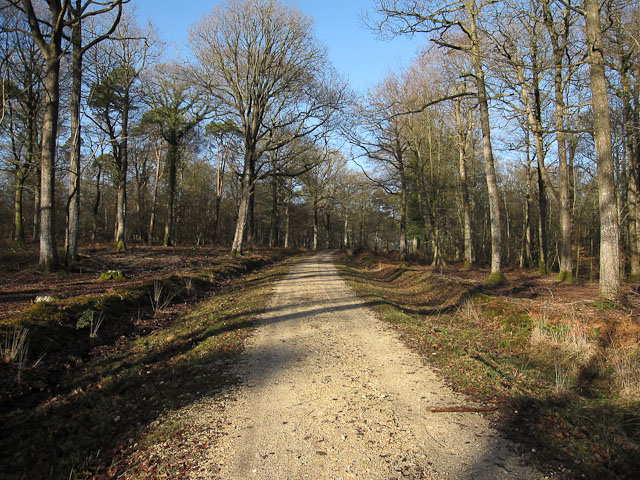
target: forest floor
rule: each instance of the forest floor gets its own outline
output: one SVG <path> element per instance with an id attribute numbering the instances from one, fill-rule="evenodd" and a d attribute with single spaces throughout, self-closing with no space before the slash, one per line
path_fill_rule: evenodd
<path id="1" fill-rule="evenodd" d="M 494 424 L 504 435 L 533 452 L 537 463 L 561 478 L 634 478 L 640 467 L 640 299 L 636 285 L 624 284 L 624 297 L 618 304 L 599 300 L 597 283 L 586 282 L 576 283 L 556 282 L 552 276 L 541 276 L 532 271 L 512 269 L 506 271 L 506 282 L 498 286 L 487 284 L 488 270 L 478 268 L 466 269 L 454 263 L 446 267 L 429 267 L 417 264 L 401 265 L 391 256 L 362 252 L 353 257 L 344 257 L 343 276 L 379 317 L 393 326 L 407 344 L 432 366 L 455 390 L 479 401 L 497 405 Z"/>
<path id="2" fill-rule="evenodd" d="M 286 262 L 300 251 L 261 250 L 233 259 L 226 249 L 175 247 L 171 248 L 135 246 L 120 254 L 106 245 L 81 249 L 80 261 L 71 269 L 45 275 L 37 268 L 37 252 L 4 250 L 0 258 L 0 357 L 0 469 L 3 479 L 61 478 L 126 478 L 131 465 L 123 460 L 132 445 L 144 444 L 141 437 L 148 428 L 152 439 L 174 437 L 176 431 L 162 422 L 163 414 L 198 399 L 213 396 L 229 383 L 224 365 L 242 350 L 243 340 L 251 331 L 251 319 L 264 306 L 273 280 L 287 271 Z M 178 472 L 177 459 L 165 459 L 138 464 L 144 478 L 161 478 L 163 470 Z M 35 302 L 38 297 L 50 297 L 44 302 Z"/>
<path id="3" fill-rule="evenodd" d="M 173 478 L 484 478 L 535 478 L 539 471 L 554 478 L 633 478 L 640 467 L 640 301 L 631 284 L 625 286 L 625 298 L 619 305 L 598 301 L 596 283 L 566 284 L 522 270 L 507 271 L 507 282 L 497 288 L 486 284 L 487 270 L 398 265 L 391 257 L 366 253 L 344 258 L 339 270 L 351 289 L 337 278 L 330 256 L 298 257 L 295 252 L 261 251 L 238 259 L 212 248 L 134 247 L 124 254 L 98 247 L 84 250 L 75 270 L 46 275 L 37 270 L 35 252 L 16 253 L 5 247 L 0 275 L 0 425 L 0 469 L 7 479 L 36 478 L 148 479 Z M 430 412 L 429 407 L 487 407 L 493 414 Z M 32 303 L 39 295 L 49 295 L 51 301 Z M 28 348 L 20 347 L 20 334 L 27 338 Z"/>

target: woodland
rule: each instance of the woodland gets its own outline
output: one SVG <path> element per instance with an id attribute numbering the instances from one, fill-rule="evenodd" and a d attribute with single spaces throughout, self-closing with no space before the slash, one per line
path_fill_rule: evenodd
<path id="1" fill-rule="evenodd" d="M 403 35 L 420 39 L 424 47 L 407 68 L 393 71 L 366 92 L 355 92 L 314 34 L 314 20 L 287 0 L 223 0 L 190 27 L 185 58 L 173 58 L 155 28 L 136 17 L 135 0 L 0 0 L 0 334 L 0 418 L 3 424 L 1 469 L 11 478 L 100 478 L 181 478 L 196 454 L 210 445 L 179 443 L 186 428 L 165 416 L 225 385 L 227 361 L 242 350 L 256 314 L 268 304 L 267 290 L 304 252 L 328 249 L 342 252 L 340 271 L 351 287 L 459 390 L 496 405 L 505 432 L 558 465 L 559 478 L 625 478 L 638 468 L 640 365 L 639 335 L 640 227 L 640 4 L 629 0 L 372 0 L 359 25 L 382 40 Z M 175 444 L 161 460 L 150 445 Z"/>
<path id="2" fill-rule="evenodd" d="M 414 35 L 424 37 L 424 50 L 406 70 L 393 72 L 364 95 L 355 95 L 329 62 L 326 51 L 313 34 L 313 21 L 294 7 L 273 2 L 224 1 L 190 28 L 189 58 L 168 60 L 161 37 L 136 19 L 132 1 L 2 1 L 2 14 L 1 237 L 16 246 L 38 245 L 40 265 L 47 271 L 74 264 L 82 242 L 109 242 L 119 251 L 132 244 L 222 245 L 238 255 L 257 246 L 324 248 L 363 247 L 378 251 L 395 251 L 403 261 L 410 254 L 436 266 L 457 259 L 468 265 L 490 265 L 492 281 L 501 282 L 505 267 L 516 266 L 556 273 L 559 280 L 571 282 L 581 275 L 599 279 L 601 297 L 615 301 L 620 295 L 620 281 L 640 276 L 640 211 L 637 205 L 640 145 L 638 102 L 638 10 L 636 2 L 610 1 L 374 1 L 364 21 L 378 36 Z"/>

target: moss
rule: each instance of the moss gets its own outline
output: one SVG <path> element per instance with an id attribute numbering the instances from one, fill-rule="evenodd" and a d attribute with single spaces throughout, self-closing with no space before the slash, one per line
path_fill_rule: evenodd
<path id="1" fill-rule="evenodd" d="M 25 323 L 32 324 L 32 325 L 53 322 L 62 323 L 65 318 L 65 315 L 58 304 L 47 302 L 37 302 L 29 306 L 21 316 Z"/>
<path id="2" fill-rule="evenodd" d="M 463 266 L 464 269 L 471 269 L 473 265 L 472 263 L 467 260 L 465 260 Z"/>
<path id="3" fill-rule="evenodd" d="M 572 271 L 560 271 L 556 279 L 557 281 L 562 282 L 571 282 L 571 283 L 575 282 L 575 279 Z"/>
<path id="4" fill-rule="evenodd" d="M 114 243 L 113 247 L 116 251 L 121 252 L 123 252 L 127 250 L 125 242 L 121 240 L 115 243 Z"/>
<path id="5" fill-rule="evenodd" d="M 541 260 L 538 265 L 537 274 L 541 276 L 545 276 L 547 273 L 546 263 L 545 262 Z"/>
<path id="6" fill-rule="evenodd" d="M 102 273 L 99 278 L 99 280 L 103 281 L 116 280 L 124 280 L 125 278 L 124 274 L 119 270 L 106 270 L 108 271 Z"/>
<path id="7" fill-rule="evenodd" d="M 500 285 L 506 281 L 506 279 L 503 273 L 501 272 L 492 272 L 487 279 L 487 283 L 488 283 L 495 286 Z"/>
<path id="8" fill-rule="evenodd" d="M 597 309 L 602 311 L 609 310 L 620 310 L 625 308 L 620 304 L 614 301 L 608 300 L 600 300 L 595 302 L 594 302 L 593 306 Z"/>

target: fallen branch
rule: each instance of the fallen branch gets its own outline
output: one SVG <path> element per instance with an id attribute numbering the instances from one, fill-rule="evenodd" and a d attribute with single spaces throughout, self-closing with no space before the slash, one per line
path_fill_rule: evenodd
<path id="1" fill-rule="evenodd" d="M 428 409 L 432 412 L 456 412 L 456 413 L 460 412 L 464 413 L 469 412 L 490 412 L 495 411 L 499 408 L 496 406 L 482 406 L 478 407 L 470 406 L 459 406 L 455 407 L 431 407 Z"/>

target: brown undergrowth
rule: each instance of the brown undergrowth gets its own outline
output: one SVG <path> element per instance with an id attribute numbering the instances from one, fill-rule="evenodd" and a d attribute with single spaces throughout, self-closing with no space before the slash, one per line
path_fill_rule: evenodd
<path id="1" fill-rule="evenodd" d="M 224 375 L 226 362 L 241 350 L 243 340 L 249 334 L 254 316 L 264 307 L 274 281 L 286 272 L 288 258 L 297 252 L 266 251 L 239 258 L 221 256 L 177 274 L 175 268 L 154 271 L 154 277 L 130 285 L 104 282 L 103 291 L 81 296 L 53 297 L 46 302 L 34 303 L 0 321 L 4 346 L 10 345 L 14 332 L 26 332 L 28 342 L 27 361 L 21 366 L 14 361 L 0 363 L 0 423 L 2 430 L 0 441 L 2 479 L 35 478 L 133 478 L 180 478 L 180 472 L 186 469 L 186 459 L 166 457 L 156 458 L 146 455 L 145 445 L 178 438 L 182 427 L 165 421 L 169 413 L 199 400 L 215 397 L 230 380 Z M 101 324 L 92 336 L 100 317 Z"/>
<path id="2" fill-rule="evenodd" d="M 380 316 L 399 330 L 404 340 L 439 370 L 454 388 L 480 400 L 498 405 L 495 425 L 510 437 L 535 452 L 540 464 L 562 478 L 633 478 L 640 469 L 640 310 L 637 296 L 628 285 L 625 304 L 613 305 L 597 301 L 597 285 L 560 283 L 522 270 L 509 270 L 505 284 L 493 286 L 486 283 L 487 271 L 454 265 L 436 269 L 418 265 L 402 266 L 387 256 L 363 252 L 353 257 L 344 257 L 343 275 L 360 296 L 368 300 Z"/>

